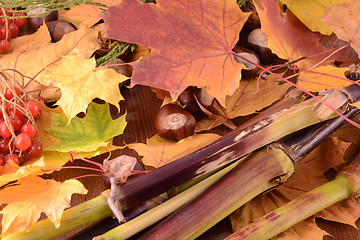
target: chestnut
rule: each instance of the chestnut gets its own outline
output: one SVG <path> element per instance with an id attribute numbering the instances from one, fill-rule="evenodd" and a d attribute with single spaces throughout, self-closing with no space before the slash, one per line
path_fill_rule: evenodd
<path id="1" fill-rule="evenodd" d="M 189 112 L 194 116 L 196 120 L 200 120 L 206 117 L 208 115 L 207 114 L 203 112 L 199 106 L 196 98 L 195 97 L 201 90 L 198 88 L 194 86 L 189 86 L 179 95 L 178 100 L 183 107 L 184 105 L 184 109 Z"/>
<path id="2" fill-rule="evenodd" d="M 243 63 L 246 67 L 246 69 L 244 69 L 241 71 L 243 80 L 244 79 L 247 79 L 255 76 L 259 69 L 257 66 L 249 62 L 250 61 L 256 64 L 259 65 L 260 65 L 260 60 L 257 54 L 254 52 L 248 49 L 238 46 L 237 46 L 232 50 L 237 54 L 235 56 L 235 60 L 240 63 Z M 247 61 L 239 57 L 240 56 L 249 60 L 249 61 Z"/>
<path id="3" fill-rule="evenodd" d="M 192 114 L 188 112 L 181 107 L 175 104 L 167 104 L 161 108 L 155 117 L 154 126 L 155 124 L 155 129 L 158 135 L 164 138 L 175 140 L 180 140 L 185 138 L 194 134 L 195 129 L 196 125 L 196 121 Z"/>
<path id="4" fill-rule="evenodd" d="M 66 34 L 77 30 L 77 29 L 72 23 L 65 20 L 58 20 L 54 21 L 46 22 L 46 24 L 50 33 L 50 34 L 52 41 L 53 42 L 57 42 Z"/>
<path id="5" fill-rule="evenodd" d="M 35 31 L 43 24 L 43 21 L 48 22 L 58 20 L 58 11 L 52 11 L 47 15 L 43 17 L 39 18 L 40 17 L 32 17 L 28 18 L 28 22 L 31 28 Z M 46 8 L 38 8 L 31 10 L 26 13 L 27 15 L 38 14 L 44 13 L 46 10 Z"/>
<path id="6" fill-rule="evenodd" d="M 272 63 L 278 58 L 268 47 L 268 37 L 265 32 L 264 32 L 259 28 L 254 30 L 248 35 L 247 42 L 247 47 L 258 54 L 261 61 L 268 63 Z"/>

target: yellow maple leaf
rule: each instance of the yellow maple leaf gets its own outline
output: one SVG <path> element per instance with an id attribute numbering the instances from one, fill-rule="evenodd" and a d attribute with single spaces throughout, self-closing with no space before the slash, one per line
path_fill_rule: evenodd
<path id="1" fill-rule="evenodd" d="M 283 3 L 286 4 L 287 8 L 291 10 L 297 17 L 303 23 L 311 30 L 315 32 L 316 31 L 326 35 L 330 35 L 333 32 L 328 25 L 321 21 L 321 18 L 324 14 L 326 8 L 339 3 L 343 2 L 343 0 L 318 0 L 314 1 L 292 0 L 282 0 Z"/>
<path id="2" fill-rule="evenodd" d="M 59 66 L 55 68 L 51 67 L 50 68 L 49 74 L 41 74 L 37 80 L 45 85 L 50 85 L 58 87 L 61 89 L 62 95 L 60 99 L 57 103 L 61 107 L 68 119 L 68 123 L 80 112 L 85 112 L 88 105 L 95 98 L 99 98 L 116 106 L 118 106 L 119 101 L 123 100 L 119 90 L 119 84 L 128 79 L 128 77 L 122 75 L 107 67 L 100 67 L 96 68 L 96 63 L 94 58 L 88 59 L 84 59 L 77 56 L 64 56 Z"/>
<path id="3" fill-rule="evenodd" d="M 0 69 L 14 69 L 18 71 L 29 78 L 18 78 L 17 80 L 19 83 L 27 85 L 26 90 L 35 94 L 38 95 L 38 91 L 34 90 L 40 90 L 40 85 L 34 81 L 29 82 L 30 78 L 34 77 L 50 64 L 54 65 L 58 64 L 62 56 L 67 55 L 74 55 L 88 59 L 99 46 L 97 42 L 99 32 L 87 27 L 84 27 L 78 30 L 65 35 L 58 43 L 52 43 L 46 24 L 38 29 L 38 31 L 33 34 L 11 39 L 11 52 L 5 55 L 0 55 Z M 55 89 L 51 88 L 45 98 L 52 101 L 56 100 L 53 95 L 59 95 Z M 5 72 L 12 76 L 14 73 L 10 71 Z"/>
<path id="4" fill-rule="evenodd" d="M 217 140 L 220 136 L 216 134 L 197 134 L 181 140 L 177 142 L 170 140 L 164 139 L 157 135 L 153 136 L 152 138 L 148 139 L 146 144 L 139 143 L 129 144 L 128 147 L 137 151 L 139 155 L 144 156 L 142 160 L 145 165 L 152 166 L 157 168 L 178 159 L 207 145 Z"/>
<path id="5" fill-rule="evenodd" d="M 301 71 L 298 80 L 298 85 L 303 88 L 309 91 L 321 91 L 339 88 L 343 88 L 344 87 L 352 84 L 352 82 L 344 80 L 345 78 L 345 72 L 349 68 L 339 68 L 332 65 L 326 65 L 313 69 L 312 72 Z"/>
<path id="6" fill-rule="evenodd" d="M 2 209 L 1 214 L 3 215 L 2 224 L 2 235 L 4 235 L 23 230 L 28 230 L 30 226 L 36 222 L 40 217 L 41 213 L 44 212 L 57 228 L 60 226 L 60 220 L 64 209 L 70 205 L 71 195 L 75 193 L 84 194 L 88 193 L 83 185 L 77 180 L 68 180 L 64 182 L 57 182 L 53 180 L 46 180 L 34 175 L 30 175 L 27 177 L 19 180 L 17 185 L 5 188 L 0 193 L 0 202 L 8 205 Z"/>

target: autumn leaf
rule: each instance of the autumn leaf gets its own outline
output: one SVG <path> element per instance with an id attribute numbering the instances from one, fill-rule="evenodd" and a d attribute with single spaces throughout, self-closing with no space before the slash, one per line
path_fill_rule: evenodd
<path id="1" fill-rule="evenodd" d="M 331 65 L 326 65 L 328 66 L 323 66 L 313 69 L 309 72 L 305 71 L 300 71 L 298 78 L 298 85 L 303 88 L 309 91 L 314 91 L 314 92 L 340 88 L 353 84 L 351 83 L 353 82 L 344 80 L 345 76 L 345 72 L 349 68 L 339 68 L 335 66 Z"/>
<path id="2" fill-rule="evenodd" d="M 303 68 L 310 67 L 318 63 L 323 60 L 336 50 L 336 48 L 332 48 L 328 49 L 320 44 L 321 34 L 317 32 L 313 32 L 304 25 L 300 20 L 296 18 L 294 14 L 287 10 L 284 14 L 280 9 L 276 1 L 268 0 L 260 1 L 254 1 L 255 6 L 261 22 L 261 28 L 267 35 L 269 39 L 268 42 L 268 47 L 277 55 L 281 58 L 291 60 L 296 60 L 306 56 L 307 58 L 297 63 L 297 65 Z M 343 58 L 341 54 L 345 53 L 345 49 L 333 55 L 322 63 L 326 64 L 332 60 Z"/>
<path id="3" fill-rule="evenodd" d="M 165 139 L 157 135 L 147 140 L 146 144 L 138 143 L 128 144 L 128 147 L 137 151 L 139 155 L 143 156 L 142 162 L 146 165 L 151 166 L 158 168 L 179 158 L 197 150 L 217 140 L 221 136 L 214 134 L 197 134 L 181 140 L 177 142 Z"/>
<path id="4" fill-rule="evenodd" d="M 38 77 L 38 81 L 45 85 L 52 85 L 60 88 L 62 93 L 60 100 L 57 103 L 62 109 L 67 117 L 67 123 L 80 112 L 85 112 L 90 102 L 95 98 L 99 98 L 116 106 L 123 98 L 120 93 L 118 85 L 128 79 L 128 77 L 124 76 L 109 68 L 105 67 L 100 67 L 96 68 L 96 63 L 95 58 L 85 59 L 75 56 L 64 56 L 60 65 L 55 68 L 52 67 L 48 68 L 48 74 L 42 74 Z"/>
<path id="5" fill-rule="evenodd" d="M 270 105 L 279 99 L 285 96 L 286 92 L 289 87 L 288 83 L 280 85 L 277 79 L 271 75 L 266 81 L 260 79 L 259 86 L 260 92 L 257 94 L 257 80 L 255 79 L 245 80 L 241 80 L 239 88 L 237 88 L 233 95 L 226 97 L 226 106 L 227 116 L 230 118 L 234 118 L 238 116 L 243 116 L 251 114 L 264 108 Z"/>
<path id="6" fill-rule="evenodd" d="M 50 64 L 54 64 L 65 55 L 74 55 L 88 59 L 99 46 L 97 42 L 98 36 L 98 32 L 86 27 L 84 27 L 78 30 L 65 35 L 58 43 L 52 43 L 47 27 L 46 25 L 39 28 L 38 31 L 33 34 L 15 38 L 10 40 L 11 46 L 11 52 L 5 55 L 0 55 L 0 69 L 14 69 L 29 77 L 34 77 Z M 31 91 L 38 90 L 34 93 L 37 94 L 40 89 L 40 85 L 32 80 L 27 87 L 27 91 Z M 55 99 L 51 96 L 55 93 L 54 89 L 51 89 L 50 94 L 46 96 L 50 99 Z M 22 83 L 22 79 L 18 79 L 18 83 Z M 30 81 L 26 78 L 24 84 Z M 14 72 L 10 72 L 11 76 Z"/>
<path id="7" fill-rule="evenodd" d="M 1 210 L 0 214 L 3 214 L 2 225 L 2 235 L 6 235 L 17 231 L 26 230 L 40 218 L 40 215 L 43 211 L 56 227 L 60 227 L 60 220 L 64 209 L 70 206 L 71 195 L 75 193 L 84 194 L 88 192 L 78 180 L 68 180 L 64 182 L 57 182 L 53 180 L 46 180 L 36 176 L 31 175 L 27 177 L 20 179 L 16 185 L 8 187 L 0 191 L 0 202 L 8 205 Z"/>
<path id="8" fill-rule="evenodd" d="M 62 152 L 76 151 L 87 152 L 94 151 L 100 147 L 108 146 L 111 142 L 112 137 L 122 134 L 126 125 L 125 115 L 115 120 L 111 118 L 109 107 L 109 104 L 97 104 L 93 102 L 89 105 L 85 118 L 80 118 L 76 117 L 72 119 L 71 123 L 67 125 L 68 121 L 64 113 L 60 114 L 56 113 L 51 113 L 51 126 L 45 130 L 61 141 L 50 145 L 43 149 L 48 150 Z"/>
<path id="9" fill-rule="evenodd" d="M 89 27 L 93 26 L 93 25 L 101 20 L 103 12 L 101 10 L 103 7 L 90 4 L 81 4 L 75 6 L 68 11 L 64 14 L 62 16 L 66 19 L 73 23 L 75 22 L 79 22 L 79 24 L 88 26 Z M 115 5 L 121 1 L 118 0 L 96 0 L 95 2 L 103 4 L 109 7 Z"/>
<path id="10" fill-rule="evenodd" d="M 315 149 L 297 165 L 295 173 L 282 185 L 265 195 L 260 195 L 249 202 L 236 211 L 231 216 L 232 224 L 234 229 L 238 230 L 252 221 L 281 206 L 288 202 L 321 185 L 329 181 L 322 175 L 322 174 L 330 168 L 344 162 L 343 159 L 344 152 L 350 143 L 346 143 L 334 137 L 330 137 L 323 142 L 320 146 Z M 291 228 L 279 235 L 278 235 L 276 239 L 303 239 L 307 237 L 309 239 L 322 239 L 323 234 L 327 234 L 316 226 L 313 216 L 304 221 L 297 224 Z M 340 211 L 335 213 L 342 220 L 343 213 Z M 357 213 L 355 211 L 353 217 L 358 218 Z M 344 213 L 345 217 L 349 213 Z"/>
<path id="11" fill-rule="evenodd" d="M 31 159 L 26 165 L 22 166 L 20 166 L 11 161 L 4 166 L 4 167 L 0 168 L 0 186 L 2 186 L 12 181 L 14 181 L 32 174 L 45 166 L 44 157 L 42 156 L 43 157 Z"/>
<path id="12" fill-rule="evenodd" d="M 321 21 L 321 19 L 324 14 L 326 8 L 338 3 L 342 3 L 344 0 L 317 0 L 313 1 L 293 0 L 282 0 L 283 3 L 286 4 L 287 8 L 290 9 L 293 14 L 303 23 L 311 30 L 315 32 L 319 32 L 325 35 L 329 35 L 333 32 L 330 27 Z"/>
<path id="13" fill-rule="evenodd" d="M 235 47 L 241 29 L 250 14 L 241 12 L 235 1 L 230 0 L 204 1 L 193 1 L 188 4 L 182 1 L 168 1 L 160 0 L 155 4 L 144 4 L 137 0 L 122 1 L 117 5 L 109 8 L 104 16 L 109 38 L 132 43 L 151 48 L 151 52 L 148 57 L 133 63 L 134 70 L 131 82 L 132 86 L 137 84 L 148 85 L 169 91 L 174 100 L 188 85 L 207 87 L 209 94 L 217 98 L 224 105 L 225 95 L 231 95 L 238 86 L 243 65 L 236 62 L 231 50 Z"/>
<path id="14" fill-rule="evenodd" d="M 349 42 L 356 52 L 360 55 L 360 34 L 359 30 L 360 24 L 360 20 L 358 16 L 360 9 L 360 1 L 350 1 L 348 0 L 341 4 L 337 4 L 327 8 L 322 19 L 322 21 L 329 25 L 331 29 L 335 32 L 338 38 Z"/>

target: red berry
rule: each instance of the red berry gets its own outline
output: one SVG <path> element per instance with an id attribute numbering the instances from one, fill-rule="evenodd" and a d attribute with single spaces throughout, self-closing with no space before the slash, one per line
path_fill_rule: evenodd
<path id="1" fill-rule="evenodd" d="M 15 139 L 15 147 L 18 149 L 23 151 L 27 149 L 31 146 L 31 138 L 25 133 L 21 133 L 17 135 Z"/>
<path id="2" fill-rule="evenodd" d="M 11 33 L 8 28 L 5 27 L 7 26 L 4 26 L 0 27 L 0 39 L 4 39 L 7 40 L 11 38 Z"/>
<path id="3" fill-rule="evenodd" d="M 12 9 L 8 8 L 1 8 L 0 11 L 0 16 L 4 16 L 4 15 L 8 16 L 12 16 L 13 15 L 12 12 L 9 11 Z"/>
<path id="4" fill-rule="evenodd" d="M 1 40 L 0 43 L 0 54 L 5 53 L 7 53 L 9 50 L 10 46 L 10 42 L 7 40 Z"/>
<path id="5" fill-rule="evenodd" d="M 34 158 L 37 157 L 41 156 L 42 152 L 42 144 L 38 141 L 31 140 L 33 141 L 31 141 L 31 145 L 26 151 L 26 152 L 29 156 Z"/>
<path id="6" fill-rule="evenodd" d="M 11 33 L 11 37 L 13 38 L 17 37 L 20 32 L 20 28 L 15 24 L 13 23 L 9 23 L 8 27 Z"/>
<path id="7" fill-rule="evenodd" d="M 21 133 L 25 133 L 31 138 L 35 136 L 37 132 L 36 128 L 30 123 L 24 123 L 26 124 L 22 125 L 21 129 Z"/>
<path id="8" fill-rule="evenodd" d="M 7 104 L 6 107 L 6 111 L 8 116 L 13 116 L 15 115 L 20 117 L 24 114 L 20 111 L 20 106 L 22 105 L 18 104 L 16 105 L 18 106 L 12 106 L 14 105 Z"/>
<path id="9" fill-rule="evenodd" d="M 0 153 L 2 154 L 6 154 L 10 153 L 10 148 L 9 141 L 10 143 L 10 138 L 4 138 L 0 139 Z"/>
<path id="10" fill-rule="evenodd" d="M 6 99 L 11 100 L 14 96 L 13 91 L 15 91 L 16 95 L 19 96 L 20 96 L 22 92 L 21 91 L 19 88 L 15 87 L 13 88 L 15 89 L 6 88 L 4 96 Z"/>
<path id="11" fill-rule="evenodd" d="M 16 164 L 19 165 L 21 164 L 20 160 L 18 156 L 14 154 L 10 154 L 6 156 L 5 159 L 6 162 L 12 161 Z"/>
<path id="12" fill-rule="evenodd" d="M 28 109 L 31 113 L 34 118 L 37 118 L 40 111 L 40 109 L 36 103 L 32 101 L 28 101 L 27 103 L 26 101 L 26 105 Z"/>
<path id="13" fill-rule="evenodd" d="M 45 105 L 46 103 L 46 99 L 45 98 L 41 96 L 37 96 L 36 98 L 35 96 L 35 100 L 43 102 Z"/>
<path id="14" fill-rule="evenodd" d="M 11 136 L 12 136 L 11 132 L 5 122 L 6 121 L 1 121 L 0 124 L 0 135 L 5 138 L 7 138 Z"/>
<path id="15" fill-rule="evenodd" d="M 6 24 L 10 22 L 8 18 L 0 17 L 0 24 L 1 26 L 5 26 Z"/>
<path id="16" fill-rule="evenodd" d="M 17 19 L 13 19 L 14 24 L 15 24 L 19 27 L 23 26 L 26 22 L 26 18 L 15 18 Z M 25 14 L 23 13 L 17 12 L 12 15 L 16 17 L 25 16 Z"/>
<path id="17" fill-rule="evenodd" d="M 16 131 L 20 129 L 23 123 L 21 118 L 19 116 L 15 115 L 11 116 L 9 116 L 9 119 L 14 131 Z"/>
<path id="18" fill-rule="evenodd" d="M 0 166 L 4 166 L 6 163 L 5 158 L 2 156 L 0 156 Z"/>

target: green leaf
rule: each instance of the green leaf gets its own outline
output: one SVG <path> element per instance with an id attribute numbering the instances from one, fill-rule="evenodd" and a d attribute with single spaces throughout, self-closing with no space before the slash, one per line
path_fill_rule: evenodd
<path id="1" fill-rule="evenodd" d="M 125 115 L 115 120 L 112 119 L 110 113 L 109 104 L 98 104 L 91 102 L 87 110 L 87 115 L 83 118 L 79 118 L 77 117 L 73 118 L 69 125 L 67 125 L 67 116 L 63 113 L 60 114 L 52 113 L 51 120 L 51 127 L 45 130 L 60 140 L 59 144 L 55 146 L 49 146 L 46 151 L 52 150 L 60 152 L 78 151 L 87 152 L 93 151 L 100 147 L 111 144 L 111 138 L 118 135 L 122 134 L 126 126 L 126 122 Z"/>

